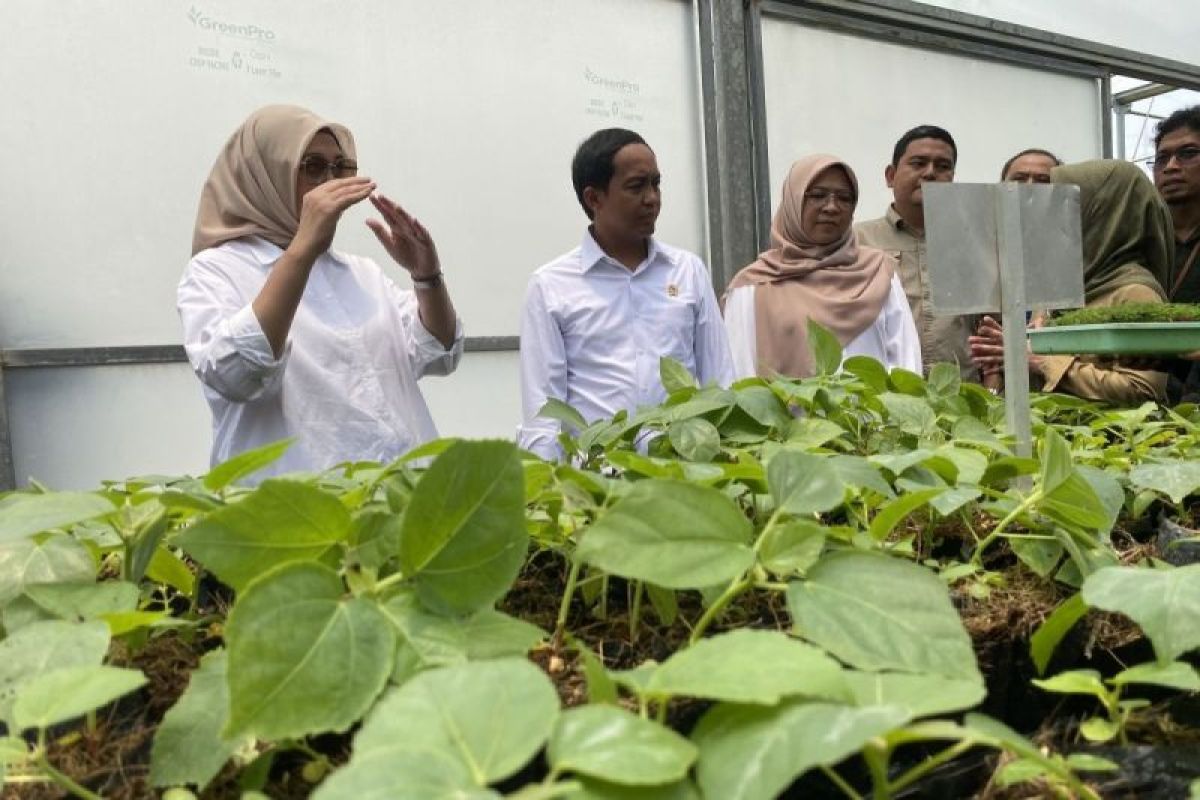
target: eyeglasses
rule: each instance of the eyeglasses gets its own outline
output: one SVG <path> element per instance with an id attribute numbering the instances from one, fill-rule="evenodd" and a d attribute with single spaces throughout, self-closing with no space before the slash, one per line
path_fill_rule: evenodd
<path id="1" fill-rule="evenodd" d="M 331 162 L 318 155 L 310 155 L 305 157 L 300 161 L 299 165 L 304 176 L 310 181 L 317 182 L 324 180 L 327 174 L 335 178 L 346 178 L 356 176 L 358 169 L 357 161 L 341 158 Z"/>
<path id="2" fill-rule="evenodd" d="M 804 193 L 804 199 L 819 206 L 823 206 L 829 199 L 833 199 L 836 205 L 843 207 L 849 207 L 855 204 L 855 197 L 849 193 L 823 189 L 812 189 Z"/>
<path id="3" fill-rule="evenodd" d="M 1200 156 L 1200 147 L 1192 146 L 1185 146 L 1173 151 L 1163 151 L 1147 161 L 1153 165 L 1154 169 L 1159 170 L 1164 169 L 1173 157 L 1179 166 L 1186 166 L 1196 161 Z"/>

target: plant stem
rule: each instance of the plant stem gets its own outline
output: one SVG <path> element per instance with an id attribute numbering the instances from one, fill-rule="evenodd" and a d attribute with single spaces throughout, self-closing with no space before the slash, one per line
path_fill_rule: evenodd
<path id="1" fill-rule="evenodd" d="M 101 796 L 90 791 L 77 783 L 68 776 L 54 768 L 49 761 L 43 749 L 38 755 L 36 762 L 49 778 L 73 796 L 85 800 L 104 800 Z"/>
<path id="2" fill-rule="evenodd" d="M 733 580 L 729 586 L 724 592 L 705 612 L 697 623 L 689 639 L 689 646 L 697 643 L 702 637 L 704 632 L 720 613 L 740 594 L 746 589 L 753 585 L 753 579 L 746 574 Z"/>
<path id="3" fill-rule="evenodd" d="M 955 758 L 976 744 L 975 740 L 967 739 L 953 745 L 934 755 L 927 758 L 923 761 L 910 769 L 889 784 L 889 790 L 893 793 L 897 792 L 911 784 L 942 764 Z"/>
<path id="4" fill-rule="evenodd" d="M 992 532 L 980 542 L 972 556 L 972 563 L 982 567 L 982 554 L 993 541 L 1003 535 L 1005 528 L 1019 516 L 1027 511 L 1039 502 L 1043 497 L 1042 489 L 1037 489 L 1027 497 L 994 528 Z"/>
<path id="5" fill-rule="evenodd" d="M 634 592 L 629 619 L 630 633 L 630 640 L 631 644 L 636 643 L 638 638 L 639 627 L 644 588 L 644 582 L 640 581 L 634 581 Z"/>
<path id="6" fill-rule="evenodd" d="M 872 740 L 863 748 L 862 753 L 872 779 L 872 797 L 876 800 L 891 800 L 887 773 L 888 769 L 889 752 L 886 743 L 881 740 Z"/>
<path id="7" fill-rule="evenodd" d="M 560 605 L 558 616 L 556 621 L 555 638 L 559 637 L 566 627 L 570 601 L 575 591 L 582 562 L 578 560 L 572 560 L 572 562 L 563 596 Z"/>
<path id="8" fill-rule="evenodd" d="M 388 588 L 403 581 L 406 577 L 403 572 L 396 572 L 375 584 L 373 591 L 374 594 L 378 594 Z"/>
<path id="9" fill-rule="evenodd" d="M 842 791 L 845 795 L 853 800 L 862 800 L 862 796 L 849 785 L 833 768 L 826 765 L 821 765 L 821 769 L 830 781 Z"/>

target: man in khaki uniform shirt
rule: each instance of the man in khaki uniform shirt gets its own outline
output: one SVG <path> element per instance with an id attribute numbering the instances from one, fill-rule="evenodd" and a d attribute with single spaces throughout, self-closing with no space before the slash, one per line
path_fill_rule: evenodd
<path id="1" fill-rule="evenodd" d="M 953 180 L 957 156 L 956 144 L 948 132 L 937 126 L 923 125 L 906 132 L 896 144 L 891 164 L 885 168 L 886 185 L 893 190 L 894 201 L 884 217 L 857 224 L 855 228 L 860 243 L 891 253 L 899 262 L 899 272 L 919 334 L 925 372 L 937 362 L 950 362 L 959 365 L 963 379 L 978 383 L 979 373 L 970 356 L 967 338 L 974 330 L 977 318 L 973 316 L 936 316 L 932 313 L 924 225 L 922 183 L 929 181 L 949 182 Z"/>

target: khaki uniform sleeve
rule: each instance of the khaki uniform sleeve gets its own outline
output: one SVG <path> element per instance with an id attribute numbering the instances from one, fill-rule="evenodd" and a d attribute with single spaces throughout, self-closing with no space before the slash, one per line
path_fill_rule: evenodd
<path id="1" fill-rule="evenodd" d="M 1129 369 L 1110 358 L 1094 356 L 1063 356 L 1042 357 L 1043 391 L 1071 394 L 1084 399 L 1103 401 L 1118 405 L 1134 406 L 1146 401 L 1165 402 L 1168 377 L 1166 373 L 1154 371 Z M 1122 287 L 1090 304 L 1093 307 L 1105 307 L 1133 303 L 1162 303 L 1162 297 L 1150 287 L 1135 284 Z"/>

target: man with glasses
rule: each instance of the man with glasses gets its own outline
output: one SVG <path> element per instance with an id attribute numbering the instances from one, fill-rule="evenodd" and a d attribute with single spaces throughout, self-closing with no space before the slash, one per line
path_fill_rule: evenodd
<path id="1" fill-rule="evenodd" d="M 1200 232 L 1200 105 L 1177 110 L 1158 125 L 1155 140 L 1156 153 L 1153 162 L 1153 176 L 1156 187 L 1170 209 L 1176 237 L 1175 267 L 1170 287 L 1164 287 L 1174 302 L 1200 302 Z"/>
<path id="2" fill-rule="evenodd" d="M 926 182 L 953 182 L 957 158 L 956 144 L 947 130 L 931 125 L 921 125 L 906 132 L 895 145 L 891 163 L 885 168 L 884 177 L 893 192 L 894 201 L 884 217 L 857 224 L 855 228 L 859 243 L 889 252 L 899 262 L 899 272 L 920 338 L 923 364 L 926 371 L 937 362 L 949 362 L 957 365 L 964 380 L 979 382 L 980 375 L 970 356 L 967 339 L 976 326 L 975 316 L 936 316 L 932 313 L 926 244 L 922 186 Z"/>
<path id="3" fill-rule="evenodd" d="M 1159 124 L 1155 138 L 1155 155 L 1152 160 L 1154 184 L 1171 212 L 1175 235 L 1175 258 L 1170 284 L 1164 288 L 1172 302 L 1200 303 L 1200 182 L 1200 104 L 1175 111 Z M 1200 401 L 1200 363 L 1193 360 L 1168 361 L 1170 376 L 1167 391 L 1171 403 Z"/>

